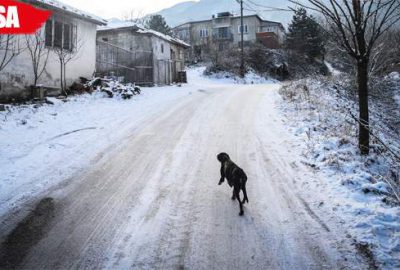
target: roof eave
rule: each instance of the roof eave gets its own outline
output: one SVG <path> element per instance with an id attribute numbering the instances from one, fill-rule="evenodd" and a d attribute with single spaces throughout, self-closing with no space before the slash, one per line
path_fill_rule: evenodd
<path id="1" fill-rule="evenodd" d="M 95 19 L 97 18 L 90 17 L 90 15 L 85 16 L 65 9 L 42 2 L 33 0 L 24 0 L 22 1 L 27 2 L 39 7 L 44 8 L 58 12 L 64 13 L 70 15 L 79 19 L 87 21 L 92 23 L 98 25 L 102 26 L 107 25 L 107 20 L 101 19 L 102 20 Z"/>

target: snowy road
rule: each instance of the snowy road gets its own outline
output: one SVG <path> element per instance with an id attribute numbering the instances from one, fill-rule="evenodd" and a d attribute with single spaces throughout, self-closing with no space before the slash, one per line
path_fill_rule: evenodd
<path id="1" fill-rule="evenodd" d="M 343 232 L 326 221 L 336 217 L 319 216 L 307 203 L 307 199 L 301 189 L 301 182 L 313 176 L 298 160 L 294 145 L 275 106 L 278 86 L 273 84 L 232 86 L 223 84 L 206 86 L 181 99 L 172 106 L 144 120 L 133 132 L 98 156 L 93 165 L 83 174 L 52 190 L 47 196 L 52 198 L 45 211 L 51 212 L 43 226 L 45 231 L 30 247 L 20 251 L 27 256 L 18 267 L 30 269 L 99 268 L 118 269 L 359 269 L 365 269 Z M 232 159 L 245 170 L 248 176 L 248 191 L 250 203 L 245 205 L 245 217 L 238 217 L 239 209 L 237 203 L 230 200 L 231 191 L 226 184 L 219 186 L 219 165 L 216 159 L 216 154 L 223 151 L 229 153 Z M 324 195 L 315 193 L 315 197 Z"/>

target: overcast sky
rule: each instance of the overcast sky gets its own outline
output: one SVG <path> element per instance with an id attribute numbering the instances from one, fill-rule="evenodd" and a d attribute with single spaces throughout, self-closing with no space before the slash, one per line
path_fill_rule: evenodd
<path id="1" fill-rule="evenodd" d="M 88 12 L 101 17 L 105 19 L 113 18 L 114 17 L 121 18 L 129 13 L 129 11 L 133 11 L 134 16 L 147 14 L 159 11 L 159 10 L 170 7 L 178 3 L 188 1 L 186 0 L 110 0 L 62 0 L 60 1 L 87 12 Z"/>

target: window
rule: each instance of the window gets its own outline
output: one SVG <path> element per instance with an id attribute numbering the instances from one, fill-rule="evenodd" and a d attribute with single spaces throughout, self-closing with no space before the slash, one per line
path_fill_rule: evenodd
<path id="1" fill-rule="evenodd" d="M 218 38 L 224 39 L 229 38 L 229 31 L 228 27 L 221 27 L 223 28 L 218 28 Z"/>
<path id="2" fill-rule="evenodd" d="M 50 47 L 54 44 L 52 44 L 53 30 L 53 22 L 52 20 L 48 20 L 46 23 L 45 28 L 45 45 L 49 47 Z"/>
<path id="3" fill-rule="evenodd" d="M 201 29 L 200 32 L 200 37 L 208 37 L 208 29 Z"/>
<path id="4" fill-rule="evenodd" d="M 248 26 L 247 25 L 243 25 L 244 31 L 243 33 L 246 34 L 248 33 Z M 241 34 L 242 33 L 241 29 L 241 25 L 239 25 L 238 28 L 238 33 Z"/>
<path id="5" fill-rule="evenodd" d="M 164 44 L 161 44 L 161 53 L 164 53 Z"/>
<path id="6" fill-rule="evenodd" d="M 71 25 L 67 24 L 65 24 L 64 27 L 64 34 L 63 45 L 63 49 L 68 50 L 72 50 L 72 46 L 71 41 L 72 37 L 71 32 Z"/>
<path id="7" fill-rule="evenodd" d="M 54 25 L 54 40 L 53 47 L 61 48 L 62 44 L 63 25 L 61 22 L 57 22 L 57 20 Z"/>
<path id="8" fill-rule="evenodd" d="M 66 23 L 56 20 L 52 19 L 46 22 L 45 29 L 45 42 L 46 46 L 56 48 L 61 48 L 65 50 L 72 51 L 76 46 L 77 38 L 76 40 L 77 28 L 74 24 Z"/>
<path id="9" fill-rule="evenodd" d="M 189 32 L 187 30 L 183 30 L 179 32 L 179 35 L 180 39 L 184 40 L 188 38 L 189 36 Z"/>

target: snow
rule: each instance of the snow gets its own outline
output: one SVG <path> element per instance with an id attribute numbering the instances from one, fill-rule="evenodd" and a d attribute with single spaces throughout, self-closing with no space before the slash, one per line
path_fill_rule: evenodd
<path id="1" fill-rule="evenodd" d="M 325 61 L 325 65 L 327 66 L 330 73 L 335 76 L 340 75 L 341 72 L 338 70 L 334 68 L 333 67 L 330 63 Z"/>
<path id="2" fill-rule="evenodd" d="M 309 78 L 287 85 L 280 91 L 284 99 L 280 104 L 282 113 L 286 116 L 291 132 L 299 138 L 303 149 L 302 162 L 312 168 L 321 177 L 322 181 L 308 181 L 304 188 L 311 191 L 310 198 L 317 188 L 330 201 L 334 208 L 324 207 L 327 213 L 334 211 L 340 214 L 349 233 L 357 242 L 366 244 L 371 248 L 376 260 L 382 269 L 392 269 L 400 267 L 400 207 L 386 204 L 382 202 L 383 198 L 393 196 L 392 187 L 389 180 L 392 172 L 399 172 L 399 165 L 385 154 L 372 152 L 368 158 L 360 156 L 357 147 L 357 127 L 349 116 L 348 109 L 353 106 L 352 102 L 346 100 L 337 93 L 338 89 L 332 88 L 330 84 L 318 79 Z M 377 123 L 382 124 L 380 120 L 373 115 L 371 117 L 373 126 Z M 391 146 L 396 148 L 396 142 L 392 141 Z M 316 206 L 321 202 L 315 201 Z M 373 104 L 371 110 L 374 111 Z"/>
<path id="3" fill-rule="evenodd" d="M 227 72 L 219 72 L 205 75 L 206 67 L 201 67 L 196 69 L 192 72 L 198 72 L 197 77 L 212 83 L 225 84 L 274 84 L 278 83 L 278 81 L 270 78 L 266 78 L 262 76 L 251 70 L 245 74 L 244 79 L 234 74 Z"/>
<path id="4" fill-rule="evenodd" d="M 398 72 L 391 72 L 388 76 L 389 78 L 397 81 L 400 80 L 400 73 Z"/>
<path id="5" fill-rule="evenodd" d="M 292 191 L 287 187 L 282 188 L 308 200 L 312 208 L 330 217 L 334 215 L 340 217 L 343 221 L 329 220 L 329 228 L 334 231 L 345 228 L 349 237 L 357 242 L 369 244 L 382 269 L 392 269 L 400 267 L 400 207 L 393 207 L 382 203 L 379 193 L 388 193 L 391 188 L 385 181 L 376 177 L 387 171 L 387 161 L 373 154 L 372 158 L 358 156 L 354 136 L 354 128 L 346 124 L 346 115 L 337 102 L 337 97 L 319 81 L 310 79 L 307 84 L 312 86 L 307 92 L 295 91 L 289 87 L 282 101 L 276 92 L 266 94 L 254 116 L 250 105 L 244 112 L 256 118 L 254 122 L 256 133 L 247 134 L 246 130 L 234 124 L 237 116 L 233 110 L 226 126 L 247 135 L 249 145 L 245 144 L 240 147 L 253 149 L 252 157 L 266 166 L 247 164 L 256 167 L 248 172 L 252 180 L 261 184 L 265 178 L 258 179 L 258 174 L 271 178 L 281 169 L 280 175 L 285 181 L 296 181 L 302 190 Z M 106 151 L 129 139 L 129 134 L 138 129 L 146 129 L 141 125 L 168 107 L 172 107 L 180 101 L 194 95 L 204 95 L 212 89 L 244 87 L 248 84 L 257 84 L 257 92 L 264 86 L 269 91 L 277 91 L 279 84 L 250 72 L 243 80 L 227 74 L 204 76 L 204 66 L 189 69 L 188 78 L 190 84 L 151 88 L 142 88 L 142 94 L 129 100 L 106 98 L 105 94 L 97 92 L 68 98 L 66 102 L 51 97 L 52 105 L 36 106 L 32 105 L 8 106 L 6 112 L 0 112 L 0 216 L 19 208 L 31 199 L 58 187 L 76 175 L 81 175 L 93 164 L 108 157 Z M 161 186 L 157 176 L 147 180 L 151 183 L 140 197 L 139 204 L 145 206 L 128 218 L 134 220 L 130 223 L 143 222 L 144 212 L 151 208 L 148 197 L 158 197 L 157 192 L 170 184 L 166 179 L 177 179 L 176 174 L 183 174 L 176 168 L 187 156 L 194 153 L 203 162 L 208 162 L 208 158 L 203 158 L 209 151 L 208 147 L 220 148 L 229 141 L 222 138 L 223 130 L 217 133 L 198 124 L 206 125 L 208 121 L 193 119 L 179 142 L 182 148 L 174 148 L 170 154 L 175 159 L 170 172 L 165 170 L 162 159 L 153 170 L 162 170 L 155 175 L 163 175 Z M 160 208 L 160 214 L 152 226 L 123 229 L 141 236 L 140 240 L 156 238 L 157 234 L 152 234 L 155 227 L 163 231 L 161 220 L 172 216 L 172 230 L 177 230 L 181 222 L 187 221 L 185 214 L 193 214 L 192 208 L 171 215 L 174 208 L 169 206 Z M 276 200 L 268 199 L 255 203 L 266 209 L 270 207 L 284 207 L 287 203 L 296 204 L 295 197 L 280 198 L 280 194 L 272 194 Z M 150 249 L 148 245 L 136 246 L 136 237 L 127 244 L 125 238 L 121 235 L 121 246 L 126 247 L 128 255 L 134 249 Z M 294 237 L 301 237 L 296 228 L 283 224 L 266 229 L 280 231 L 282 226 L 291 231 L 286 241 L 294 241 Z M 227 107 L 213 105 L 214 109 L 204 114 L 196 113 L 194 117 L 206 117 L 212 124 L 214 114 Z M 198 131 L 206 135 L 198 142 L 202 151 L 199 155 L 191 140 Z M 183 197 L 192 195 L 172 192 L 168 202 L 172 205 Z M 297 163 L 303 163 L 312 170 L 312 176 L 303 173 L 298 167 Z M 240 105 L 237 94 L 233 90 L 229 99 Z M 186 185 L 190 186 L 198 169 L 192 171 Z M 285 220 L 288 213 L 276 213 L 272 210 L 272 214 Z M 198 111 L 206 112 L 210 104 L 205 102 Z M 253 222 L 250 218 L 242 225 L 244 231 Z M 219 139 L 208 145 L 207 136 Z M 222 100 L 225 96 L 218 96 L 213 102 L 229 102 Z M 212 190 L 208 183 L 200 185 L 207 191 Z M 256 222 L 266 219 L 270 216 L 256 217 Z M 202 205 L 194 205 L 195 209 L 204 210 Z M 333 132 L 327 134 L 327 123 Z M 282 230 L 280 235 L 287 235 L 288 231 Z M 252 231 L 251 235 L 259 237 L 258 233 Z M 264 152 L 270 161 L 265 161 Z M 203 232 L 201 227 L 196 233 Z M 288 136 L 286 127 L 292 136 Z M 147 168 L 145 163 L 141 171 Z M 232 148 L 237 151 L 237 144 Z M 303 87 L 301 83 L 295 87 Z M 280 112 L 274 107 L 279 106 Z"/>
<path id="6" fill-rule="evenodd" d="M 211 86 L 216 86 L 229 83 L 239 83 L 233 78 L 228 78 L 221 80 L 204 76 L 204 67 L 190 69 L 188 76 L 191 84 L 180 87 L 171 86 L 152 88 L 142 88 L 142 95 L 134 96 L 131 100 L 113 99 L 106 98 L 106 93 L 95 92 L 91 95 L 87 94 L 68 98 L 66 102 L 53 98 L 48 99 L 55 105 L 45 105 L 37 107 L 33 105 L 13 106 L 7 106 L 7 111 L 0 113 L 0 187 L 0 217 L 14 207 L 18 207 L 24 202 L 53 187 L 85 169 L 98 154 L 119 140 L 123 139 L 125 134 L 136 127 L 146 118 L 173 104 L 177 100 L 192 94 L 202 87 L 205 83 Z M 268 83 L 272 82 L 251 74 L 246 77 L 246 82 Z M 81 130 L 64 136 L 62 134 L 76 131 Z"/>
<path id="7" fill-rule="evenodd" d="M 107 24 L 108 25 L 96 27 L 99 31 L 106 30 L 116 29 L 120 28 L 131 27 L 135 27 L 135 26 L 139 27 L 144 28 L 144 27 L 134 22 L 130 21 L 112 20 L 110 22 L 109 20 Z"/>
<path id="8" fill-rule="evenodd" d="M 102 26 L 98 27 L 98 31 L 102 31 L 115 29 L 131 27 L 133 28 L 137 28 L 137 32 L 143 34 L 150 34 L 156 36 L 169 42 L 176 43 L 182 46 L 186 47 L 190 47 L 191 45 L 177 38 L 149 29 L 147 29 L 143 26 L 134 22 L 128 21 L 110 21 L 106 26 Z"/>
<path id="9" fill-rule="evenodd" d="M 34 0 L 34 2 L 42 3 L 59 9 L 68 11 L 69 12 L 74 13 L 78 15 L 87 19 L 95 20 L 96 21 L 100 24 L 102 25 L 107 23 L 107 21 L 99 17 L 84 11 L 78 9 L 57 0 Z"/>
<path id="10" fill-rule="evenodd" d="M 397 94 L 394 95 L 394 99 L 397 104 L 399 109 L 400 109 L 400 73 L 398 72 L 393 72 L 389 74 L 386 79 L 388 79 L 392 81 L 397 83 L 399 86 L 397 90 Z"/>
<path id="11" fill-rule="evenodd" d="M 106 98 L 106 93 L 97 93 L 71 97 L 65 102 L 53 98 L 54 105 L 45 105 L 37 108 L 33 105 L 19 106 L 8 106 L 7 112 L 0 112 L 0 186 L 0 216 L 12 208 L 67 179 L 90 165 L 94 157 L 109 146 L 120 140 L 144 119 L 168 106 L 178 99 L 190 95 L 193 86 L 180 87 L 176 86 L 169 87 L 149 88 L 142 88 L 142 95 L 134 96 L 131 100 L 113 99 Z M 81 131 L 62 136 L 59 135 L 81 129 Z"/>

